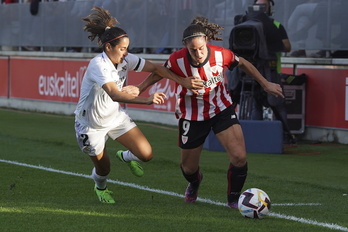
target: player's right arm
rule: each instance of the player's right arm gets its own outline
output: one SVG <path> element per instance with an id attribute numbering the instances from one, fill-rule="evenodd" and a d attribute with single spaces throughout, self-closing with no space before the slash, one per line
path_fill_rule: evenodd
<path id="1" fill-rule="evenodd" d="M 143 67 L 142 71 L 151 72 L 151 73 L 143 82 L 136 86 L 131 85 L 123 87 L 122 91 L 130 94 L 134 96 L 137 96 L 146 90 L 150 86 L 156 83 L 165 77 L 166 78 L 172 80 L 195 93 L 197 93 L 198 90 L 203 88 L 203 82 L 200 78 L 192 77 L 182 77 L 178 75 L 169 69 L 165 67 L 160 65 L 154 64 L 146 60 L 144 68 Z"/>
<path id="2" fill-rule="evenodd" d="M 166 97 L 167 96 L 163 93 L 157 92 L 148 97 L 145 97 L 137 96 L 127 93 L 128 92 L 119 91 L 117 86 L 115 82 L 107 82 L 109 83 L 105 83 L 102 87 L 110 97 L 113 101 L 117 102 L 128 103 L 141 104 L 145 104 L 149 105 L 154 103 L 155 104 L 163 104 Z"/>
<path id="3" fill-rule="evenodd" d="M 261 86 L 266 92 L 275 96 L 284 98 L 284 96 L 282 93 L 282 89 L 280 85 L 278 84 L 267 81 L 267 79 L 263 77 L 261 73 L 257 70 L 255 66 L 245 59 L 241 57 L 239 57 L 239 62 L 238 67 L 243 71 L 249 76 L 253 77 Z"/>

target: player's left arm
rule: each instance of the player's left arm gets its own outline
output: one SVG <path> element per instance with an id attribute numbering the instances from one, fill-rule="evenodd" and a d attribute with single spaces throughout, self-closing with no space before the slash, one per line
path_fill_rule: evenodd
<path id="1" fill-rule="evenodd" d="M 144 81 L 137 85 L 136 86 L 132 85 L 126 86 L 121 89 L 123 90 L 121 91 L 126 92 L 134 96 L 137 96 L 144 92 L 148 87 L 156 83 L 162 79 L 163 79 L 162 77 L 153 73 L 151 73 Z"/>
<path id="2" fill-rule="evenodd" d="M 275 96 L 284 98 L 284 95 L 283 95 L 281 86 L 278 84 L 270 82 L 264 77 L 261 74 L 256 68 L 255 66 L 245 59 L 241 57 L 239 57 L 239 60 L 238 67 L 248 75 L 254 78 L 261 86 L 266 92 L 271 94 Z"/>

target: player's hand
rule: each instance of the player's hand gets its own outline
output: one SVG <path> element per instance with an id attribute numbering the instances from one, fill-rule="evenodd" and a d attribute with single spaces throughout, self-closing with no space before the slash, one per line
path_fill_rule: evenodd
<path id="1" fill-rule="evenodd" d="M 285 98 L 283 94 L 281 86 L 278 84 L 270 82 L 268 82 L 266 86 L 265 85 L 264 90 L 268 93 L 273 95 L 273 96 Z"/>
<path id="2" fill-rule="evenodd" d="M 153 94 L 149 97 L 149 104 L 163 104 L 166 98 L 166 95 L 164 93 L 160 92 L 157 92 Z"/>
<path id="3" fill-rule="evenodd" d="M 138 87 L 137 86 L 129 85 L 128 86 L 124 86 L 121 91 L 129 94 L 135 96 L 139 96 L 140 92 Z"/>
<path id="4" fill-rule="evenodd" d="M 182 86 L 188 89 L 197 94 L 198 92 L 198 90 L 202 89 L 204 87 L 203 83 L 204 81 L 198 77 L 189 77 L 185 78 L 182 78 Z"/>

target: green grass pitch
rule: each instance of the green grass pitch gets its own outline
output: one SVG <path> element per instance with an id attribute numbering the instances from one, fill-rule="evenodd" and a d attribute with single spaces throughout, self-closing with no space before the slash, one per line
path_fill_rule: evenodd
<path id="1" fill-rule="evenodd" d="M 0 231 L 12 232 L 69 231 L 93 232 L 98 231 L 193 231 L 254 231 L 280 231 L 284 232 L 303 231 L 309 232 L 326 231 L 348 231 L 348 146 L 340 144 L 325 144 L 301 141 L 298 146 L 285 148 L 285 154 L 248 154 L 249 172 L 244 189 L 255 187 L 262 189 L 270 196 L 272 204 L 270 215 L 262 220 L 243 218 L 238 211 L 225 207 L 228 160 L 225 153 L 204 150 L 201 157 L 201 169 L 205 176 L 199 192 L 200 201 L 193 204 L 184 204 L 183 195 L 187 184 L 180 172 L 180 152 L 177 146 L 177 132 L 175 127 L 154 124 L 142 122 L 136 122 L 152 145 L 154 152 L 154 160 L 143 164 L 145 175 L 140 178 L 133 176 L 126 165 L 119 162 L 115 156 L 111 157 L 112 167 L 108 188 L 113 191 L 116 204 L 111 205 L 101 204 L 93 191 L 93 182 L 89 177 L 93 165 L 88 157 L 79 150 L 75 138 L 73 116 L 52 115 L 3 109 L 0 110 Z M 115 154 L 117 150 L 123 148 L 118 143 L 108 140 L 107 147 L 110 154 Z"/>

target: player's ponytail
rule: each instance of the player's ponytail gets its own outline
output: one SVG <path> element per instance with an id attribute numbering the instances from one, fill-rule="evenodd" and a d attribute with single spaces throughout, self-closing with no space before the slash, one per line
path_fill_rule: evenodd
<path id="1" fill-rule="evenodd" d="M 88 38 L 92 41 L 94 41 L 96 37 L 98 44 L 103 46 L 108 43 L 114 46 L 118 44 L 120 38 L 124 37 L 128 37 L 127 33 L 121 28 L 114 25 L 119 23 L 117 19 L 111 15 L 109 11 L 99 7 L 94 7 L 91 14 L 81 19 L 87 22 L 85 26 L 83 27 L 84 31 L 90 32 Z"/>

